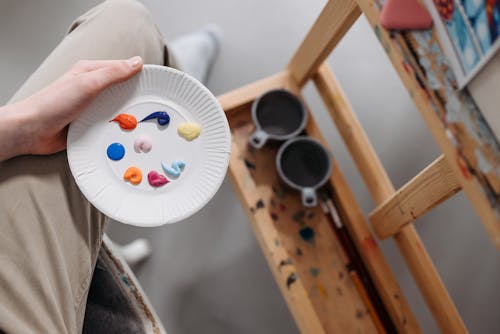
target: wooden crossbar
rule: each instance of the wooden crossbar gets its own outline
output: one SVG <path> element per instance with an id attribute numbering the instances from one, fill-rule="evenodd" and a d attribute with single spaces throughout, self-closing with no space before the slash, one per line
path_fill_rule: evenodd
<path id="1" fill-rule="evenodd" d="M 436 206 L 461 190 L 461 187 L 454 173 L 450 167 L 445 157 L 442 155 L 401 188 L 392 196 L 382 204 L 377 207 L 370 215 L 370 220 L 377 236 L 383 239 L 394 235 L 404 226 L 420 217 Z"/>
<path id="2" fill-rule="evenodd" d="M 228 117 L 234 110 L 235 110 L 243 105 L 250 103 L 260 95 L 270 90 L 280 88 L 286 88 L 289 81 L 289 72 L 285 70 L 260 80 L 254 82 L 219 96 L 218 97 L 218 101 Z"/>

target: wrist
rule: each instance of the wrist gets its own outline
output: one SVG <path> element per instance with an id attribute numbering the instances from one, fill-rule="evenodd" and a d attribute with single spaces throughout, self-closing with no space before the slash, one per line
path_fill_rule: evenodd
<path id="1" fill-rule="evenodd" d="M 31 106 L 23 100 L 14 104 L 7 105 L 0 108 L 0 161 L 2 161 L 19 155 L 30 154 L 30 147 L 33 147 L 33 133 L 32 133 L 35 110 L 30 110 L 34 107 Z"/>

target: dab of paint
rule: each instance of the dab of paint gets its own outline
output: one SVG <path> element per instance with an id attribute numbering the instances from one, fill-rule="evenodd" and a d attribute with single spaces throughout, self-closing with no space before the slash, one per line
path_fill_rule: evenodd
<path id="1" fill-rule="evenodd" d="M 132 166 L 133 167 L 129 167 L 125 172 L 123 176 L 124 180 L 129 182 L 135 185 L 139 184 L 142 180 L 142 173 L 140 169 L 136 167 Z"/>
<path id="2" fill-rule="evenodd" d="M 146 120 L 156 119 L 157 123 L 162 126 L 169 124 L 170 120 L 170 116 L 164 111 L 158 111 L 150 114 L 140 121 L 141 122 L 148 121 Z"/>
<path id="3" fill-rule="evenodd" d="M 293 264 L 293 260 L 290 258 L 289 258 L 285 260 L 281 260 L 278 266 L 278 270 L 282 271 L 281 270 L 281 267 L 288 265 L 289 265 Z"/>
<path id="4" fill-rule="evenodd" d="M 300 224 L 305 224 L 303 220 L 305 216 L 305 212 L 302 210 L 301 210 L 297 212 L 292 216 L 293 221 Z"/>
<path id="5" fill-rule="evenodd" d="M 300 235 L 303 240 L 307 242 L 313 242 L 314 240 L 314 231 L 312 228 L 308 227 L 305 227 L 301 229 L 300 228 L 299 233 Z"/>
<path id="6" fill-rule="evenodd" d="M 250 169 L 254 170 L 256 169 L 256 165 L 248 160 L 246 159 L 244 159 L 244 162 L 247 168 Z"/>
<path id="7" fill-rule="evenodd" d="M 107 149 L 107 155 L 109 159 L 116 161 L 121 160 L 125 154 L 125 149 L 123 145 L 119 143 L 113 143 L 109 145 Z"/>
<path id="8" fill-rule="evenodd" d="M 161 164 L 163 169 L 165 172 L 166 173 L 174 177 L 179 177 L 181 173 L 185 166 L 185 162 L 181 160 L 177 160 L 172 163 L 170 167 L 162 162 Z"/>
<path id="9" fill-rule="evenodd" d="M 137 122 L 136 118 L 132 115 L 128 114 L 119 114 L 113 119 L 108 122 L 117 122 L 122 129 L 127 130 L 132 130 L 137 126 Z"/>
<path id="10" fill-rule="evenodd" d="M 291 273 L 287 278 L 286 283 L 287 288 L 290 289 L 290 286 L 294 283 L 295 283 L 298 277 L 297 276 L 295 273 Z"/>
<path id="11" fill-rule="evenodd" d="M 138 153 L 142 152 L 146 153 L 150 151 L 152 148 L 152 141 L 150 137 L 146 135 L 140 135 L 135 139 L 134 144 L 134 150 Z"/>
<path id="12" fill-rule="evenodd" d="M 311 275 L 314 277 L 317 277 L 319 275 L 320 271 L 318 268 L 312 267 L 309 270 Z"/>
<path id="13" fill-rule="evenodd" d="M 377 244 L 373 237 L 369 236 L 363 240 L 363 245 L 366 250 L 371 251 L 377 248 Z"/>
<path id="14" fill-rule="evenodd" d="M 201 131 L 201 126 L 197 123 L 189 122 L 185 122 L 187 123 L 180 123 L 177 129 L 179 135 L 188 141 L 191 141 L 195 139 L 200 135 Z"/>
<path id="15" fill-rule="evenodd" d="M 317 285 L 317 289 L 321 295 L 325 298 L 329 297 L 328 296 L 327 290 L 326 289 L 323 285 L 319 284 Z"/>
<path id="16" fill-rule="evenodd" d="M 296 255 L 298 256 L 302 256 L 303 254 L 302 250 L 301 249 L 297 247 L 296 251 Z"/>
<path id="17" fill-rule="evenodd" d="M 148 181 L 151 186 L 156 187 L 160 187 L 168 183 L 169 181 L 165 176 L 155 171 L 150 171 L 148 174 Z"/>

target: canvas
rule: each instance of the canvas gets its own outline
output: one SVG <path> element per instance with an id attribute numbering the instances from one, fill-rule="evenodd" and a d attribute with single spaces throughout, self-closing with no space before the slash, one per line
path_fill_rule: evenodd
<path id="1" fill-rule="evenodd" d="M 460 88 L 464 87 L 479 71 L 498 49 L 500 44 L 499 34 L 500 34 L 500 0 L 427 0 L 426 2 L 436 24 L 440 39 L 453 68 L 459 84 Z"/>

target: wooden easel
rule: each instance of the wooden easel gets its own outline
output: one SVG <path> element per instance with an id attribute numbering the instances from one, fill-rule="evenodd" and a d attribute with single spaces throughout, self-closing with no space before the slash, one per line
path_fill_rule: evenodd
<path id="1" fill-rule="evenodd" d="M 493 174 L 482 171 L 469 152 L 480 145 L 460 122 L 446 122 L 446 101 L 453 100 L 467 107 L 475 121 L 482 121 L 467 92 L 457 92 L 452 77 L 438 76 L 442 89 L 430 88 L 426 74 L 419 65 L 419 55 L 412 51 L 412 44 L 436 40 L 434 30 L 419 36 L 413 33 L 390 33 L 381 27 L 378 22 L 380 2 L 372 0 L 331 0 L 327 4 L 292 59 L 283 71 L 217 97 L 229 120 L 233 138 L 229 170 L 233 183 L 276 281 L 302 333 L 372 333 L 377 331 L 375 326 L 345 269 L 345 256 L 320 209 L 303 210 L 297 195 L 281 187 L 274 166 L 275 147 L 270 146 L 256 152 L 247 146 L 248 137 L 253 129 L 250 119 L 250 104 L 259 95 L 271 89 L 284 88 L 300 95 L 305 82 L 313 81 L 357 166 L 377 206 L 370 215 L 370 220 L 379 239 L 393 236 L 439 328 L 445 333 L 467 333 L 466 328 L 458 312 L 413 225 L 416 220 L 437 205 L 462 189 L 472 203 L 496 246 L 500 251 L 500 213 L 497 196 L 500 191 L 500 180 Z M 443 154 L 399 190 L 395 190 L 369 140 L 325 60 L 330 53 L 361 13 L 365 14 L 441 149 Z M 366 264 L 379 293 L 397 330 L 402 333 L 421 333 L 420 328 L 390 268 L 371 233 L 366 220 L 335 161 L 330 181 L 339 212 Z M 306 133 L 328 146 L 314 118 L 311 114 Z M 499 164 L 496 148 L 491 148 L 485 157 Z M 302 233 L 306 229 L 314 237 L 305 241 Z M 433 68 L 439 73 L 442 66 Z"/>

